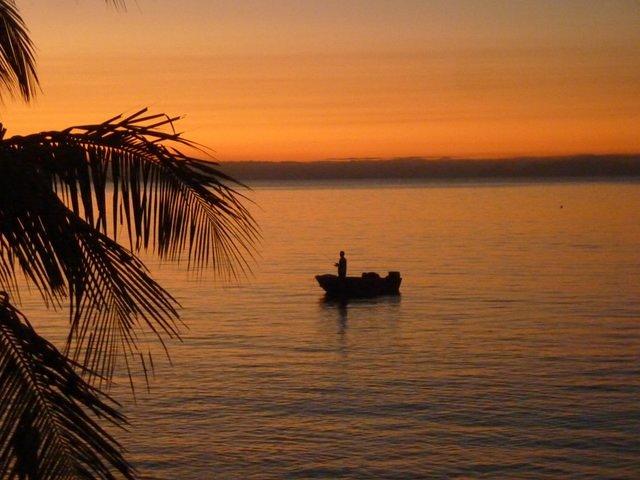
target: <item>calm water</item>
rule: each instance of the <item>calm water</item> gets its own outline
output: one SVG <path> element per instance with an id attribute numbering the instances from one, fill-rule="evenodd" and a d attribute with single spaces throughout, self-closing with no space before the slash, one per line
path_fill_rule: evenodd
<path id="1" fill-rule="evenodd" d="M 510 185 L 441 184 L 400 186 L 371 184 L 259 186 L 253 194 L 264 239 L 253 277 L 238 286 L 217 285 L 208 274 L 185 274 L 179 265 L 152 265 L 156 276 L 184 304 L 185 343 L 171 345 L 173 367 L 158 360 L 151 393 L 126 404 L 133 431 L 121 437 L 139 468 L 153 479 L 258 479 L 573 478 L 640 478 L 640 183 L 583 183 Z M 346 249 L 350 272 L 400 270 L 404 280 L 401 297 L 351 303 L 345 307 L 324 302 L 312 275 L 332 271 L 339 249 Z"/>

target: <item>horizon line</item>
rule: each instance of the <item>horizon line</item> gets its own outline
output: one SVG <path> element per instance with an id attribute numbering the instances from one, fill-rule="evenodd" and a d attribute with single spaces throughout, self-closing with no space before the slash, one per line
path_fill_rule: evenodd
<path id="1" fill-rule="evenodd" d="M 539 160 L 563 160 L 591 158 L 606 158 L 627 159 L 640 158 L 640 151 L 628 153 L 613 152 L 607 153 L 589 153 L 563 154 L 525 155 L 497 156 L 446 156 L 448 155 L 436 156 L 417 155 L 405 156 L 375 157 L 328 157 L 309 160 L 291 159 L 268 160 L 262 159 L 222 160 L 214 157 L 213 161 L 220 164 L 235 163 L 320 163 L 324 162 L 335 163 L 358 162 L 381 162 L 404 161 L 496 161 Z"/>

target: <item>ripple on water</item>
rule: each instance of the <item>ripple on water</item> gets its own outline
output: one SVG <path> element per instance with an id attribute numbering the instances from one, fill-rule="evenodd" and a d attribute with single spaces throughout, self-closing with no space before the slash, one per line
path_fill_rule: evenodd
<path id="1" fill-rule="evenodd" d="M 183 318 L 189 326 L 182 343 L 171 344 L 173 367 L 159 359 L 151 394 L 139 396 L 137 404 L 126 403 L 133 430 L 122 438 L 140 470 L 157 479 L 337 479 L 499 478 L 550 479 L 639 478 L 640 465 L 640 265 L 637 246 L 640 235 L 640 197 L 637 184 L 588 184 L 445 186 L 333 189 L 319 187 L 260 189 L 255 192 L 264 239 L 261 257 L 250 280 L 238 287 L 217 288 L 210 277 L 191 278 L 174 265 L 152 266 L 154 273 L 185 307 Z M 351 271 L 402 271 L 402 297 L 346 304 L 324 301 L 312 275 L 329 270 L 339 249 L 346 249 Z M 557 198 L 571 198 L 571 208 L 557 209 Z"/>

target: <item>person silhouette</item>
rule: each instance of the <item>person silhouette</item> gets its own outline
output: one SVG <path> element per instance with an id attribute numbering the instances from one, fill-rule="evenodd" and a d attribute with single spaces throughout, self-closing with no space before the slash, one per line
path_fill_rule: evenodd
<path id="1" fill-rule="evenodd" d="M 338 267 L 338 277 L 342 279 L 346 278 L 347 266 L 347 262 L 344 251 L 339 251 L 340 257 L 338 262 L 334 264 L 334 266 Z"/>

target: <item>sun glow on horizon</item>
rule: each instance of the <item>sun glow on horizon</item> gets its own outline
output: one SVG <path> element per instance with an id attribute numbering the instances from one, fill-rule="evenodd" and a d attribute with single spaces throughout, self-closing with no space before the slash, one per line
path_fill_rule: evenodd
<path id="1" fill-rule="evenodd" d="M 177 127 L 188 137 L 214 149 L 219 160 L 309 160 L 350 157 L 555 155 L 581 153 L 630 153 L 640 151 L 637 125 L 640 119 L 640 7 L 633 2 L 619 1 L 600 5 L 577 2 L 403 2 L 248 2 L 162 1 L 140 1 L 126 13 L 106 9 L 100 2 L 62 2 L 53 9 L 31 2 L 19 2 L 37 44 L 43 92 L 31 106 L 6 102 L 1 119 L 12 135 L 101 121 L 119 113 L 146 107 L 171 114 L 187 114 Z"/>

